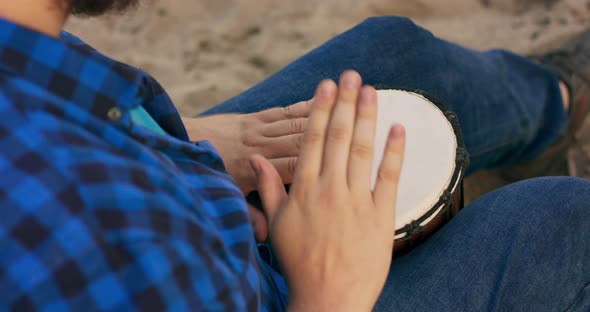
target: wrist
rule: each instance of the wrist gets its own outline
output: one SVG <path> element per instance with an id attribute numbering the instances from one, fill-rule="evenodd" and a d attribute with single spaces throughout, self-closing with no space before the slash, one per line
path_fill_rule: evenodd
<path id="1" fill-rule="evenodd" d="M 356 296 L 354 294 L 341 298 L 331 298 L 317 294 L 310 298 L 301 298 L 291 297 L 289 302 L 287 312 L 329 312 L 333 311 L 346 312 L 348 311 L 353 312 L 371 311 L 373 306 L 372 304 L 367 306 L 358 300 L 355 300 Z"/>
<path id="2" fill-rule="evenodd" d="M 181 117 L 181 121 L 183 122 L 185 129 L 189 138 L 189 141 L 194 142 L 200 141 L 207 140 L 208 135 L 207 134 L 207 117 Z"/>

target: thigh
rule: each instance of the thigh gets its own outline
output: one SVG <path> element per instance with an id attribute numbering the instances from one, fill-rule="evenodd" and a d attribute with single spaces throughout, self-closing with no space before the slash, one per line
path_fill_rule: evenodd
<path id="1" fill-rule="evenodd" d="M 467 207 L 437 233 L 416 249 L 393 263 L 387 283 L 376 307 L 376 311 L 563 311 L 570 307 L 580 307 L 578 311 L 588 311 L 590 303 L 584 299 L 584 286 L 590 284 L 590 180 L 565 178 L 542 178 L 529 180 L 508 186 L 489 194 Z"/>
<path id="2" fill-rule="evenodd" d="M 422 90 L 443 101 L 458 115 L 465 138 L 465 142 L 472 159 L 468 173 L 481 169 L 533 157 L 554 141 L 565 127 L 566 120 L 561 103 L 557 77 L 546 69 L 531 62 L 524 58 L 505 51 L 477 52 L 436 38 L 429 32 L 405 18 L 393 17 L 381 17 L 370 19 L 337 37 L 302 57 L 246 92 L 211 109 L 206 114 L 233 112 L 246 113 L 258 111 L 272 107 L 284 106 L 311 98 L 318 83 L 325 78 L 337 79 L 345 69 L 356 69 L 364 78 L 366 83 L 382 88 L 405 88 Z"/>

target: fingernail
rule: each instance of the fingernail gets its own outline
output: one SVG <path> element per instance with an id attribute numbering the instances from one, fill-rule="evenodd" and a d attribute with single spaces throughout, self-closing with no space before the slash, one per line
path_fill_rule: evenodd
<path id="1" fill-rule="evenodd" d="M 358 79 L 357 75 L 350 73 L 348 73 L 344 75 L 342 83 L 342 86 L 347 89 L 353 89 L 357 87 L 358 83 Z"/>
<path id="2" fill-rule="evenodd" d="M 404 136 L 404 131 L 405 131 L 402 125 L 397 124 L 393 126 L 390 131 L 390 139 L 394 139 L 396 140 Z"/>

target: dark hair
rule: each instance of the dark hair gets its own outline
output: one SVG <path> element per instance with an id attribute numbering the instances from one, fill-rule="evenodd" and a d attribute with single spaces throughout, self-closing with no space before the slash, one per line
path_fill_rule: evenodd
<path id="1" fill-rule="evenodd" d="M 101 15 L 108 12 L 121 12 L 128 8 L 133 6 L 137 4 L 138 0 L 68 0 L 70 5 L 70 12 L 75 15 L 84 16 L 96 16 Z"/>

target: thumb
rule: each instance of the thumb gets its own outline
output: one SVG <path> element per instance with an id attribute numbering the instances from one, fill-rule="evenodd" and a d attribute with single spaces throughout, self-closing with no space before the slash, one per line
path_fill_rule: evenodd
<path id="1" fill-rule="evenodd" d="M 276 169 L 267 159 L 260 155 L 255 155 L 250 158 L 250 163 L 256 174 L 259 195 L 262 201 L 263 206 L 268 219 L 268 224 L 272 223 L 277 212 L 281 206 L 287 199 L 287 194 L 281 179 Z"/>
<path id="2" fill-rule="evenodd" d="M 267 239 L 268 235 L 268 225 L 266 217 L 263 212 L 248 203 L 248 208 L 250 217 L 256 240 L 258 243 L 262 243 Z"/>

